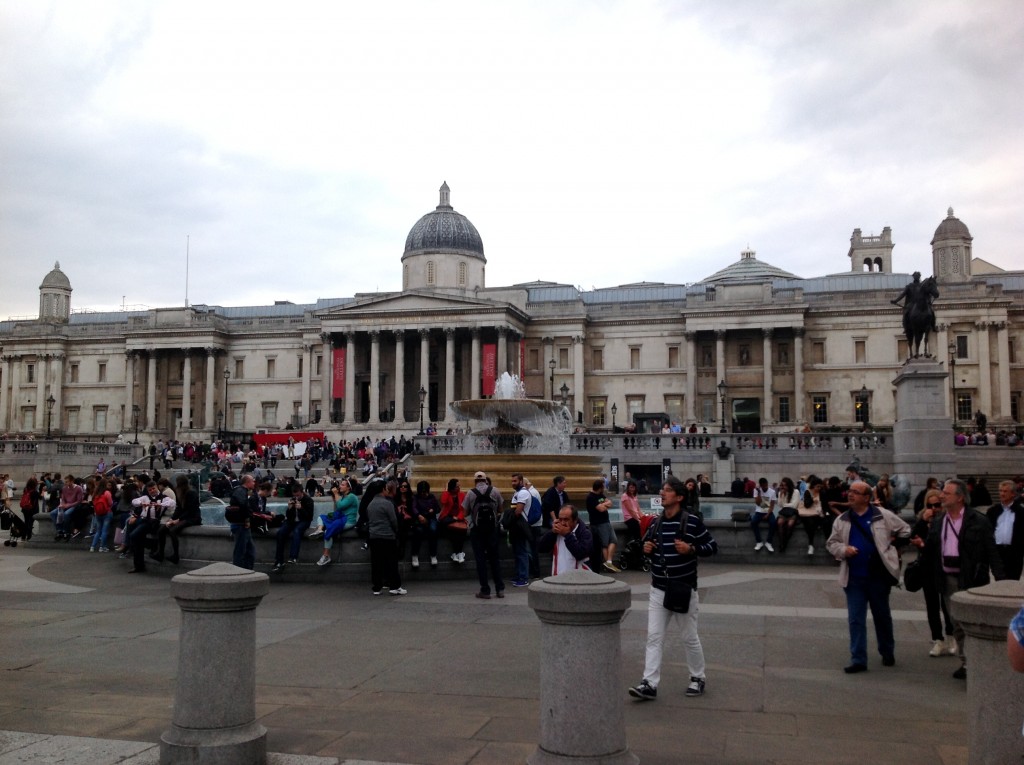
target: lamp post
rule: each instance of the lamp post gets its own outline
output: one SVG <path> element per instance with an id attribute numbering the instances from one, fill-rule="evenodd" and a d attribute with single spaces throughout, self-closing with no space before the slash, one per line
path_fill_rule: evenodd
<path id="1" fill-rule="evenodd" d="M 51 439 L 52 411 L 56 401 L 56 400 L 52 394 L 45 401 L 47 409 L 47 440 Z"/>
<path id="2" fill-rule="evenodd" d="M 137 445 L 139 442 L 138 437 L 140 408 L 137 404 L 133 404 L 132 408 L 133 420 L 135 435 L 133 443 Z"/>
<path id="3" fill-rule="evenodd" d="M 612 421 L 612 427 L 613 433 L 615 429 L 617 409 L 617 406 L 614 402 L 611 407 Z"/>
<path id="4" fill-rule="evenodd" d="M 728 431 L 726 427 L 725 412 L 726 399 L 728 387 L 723 378 L 720 382 L 717 387 L 720 396 L 721 412 L 721 433 L 727 433 Z"/>
<path id="5" fill-rule="evenodd" d="M 424 435 L 425 432 L 424 427 L 424 404 L 427 392 L 422 385 L 418 391 L 419 404 L 420 420 L 419 435 Z"/>
<path id="6" fill-rule="evenodd" d="M 869 421 L 869 410 L 868 412 L 869 392 L 864 384 L 857 394 L 857 409 L 860 414 L 860 421 L 863 428 L 867 429 Z"/>
<path id="7" fill-rule="evenodd" d="M 561 398 L 561 403 L 564 408 L 567 405 L 569 390 L 567 385 L 564 381 L 559 390 Z"/>
<path id="8" fill-rule="evenodd" d="M 554 358 L 549 360 L 548 364 L 550 371 L 549 379 L 550 381 L 550 400 L 554 401 L 554 371 L 556 366 L 556 362 Z"/>
<path id="9" fill-rule="evenodd" d="M 958 418 L 957 414 L 957 398 L 955 373 L 956 361 L 956 356 L 957 346 L 955 342 L 951 342 L 948 347 L 949 354 L 950 374 L 952 390 L 952 394 L 951 409 L 953 425 L 955 426 Z"/>
<path id="10" fill-rule="evenodd" d="M 219 437 L 223 438 L 227 424 L 226 420 L 227 416 L 227 411 L 228 381 L 231 376 L 230 372 L 226 367 L 223 372 L 224 385 L 223 400 L 223 428 Z"/>

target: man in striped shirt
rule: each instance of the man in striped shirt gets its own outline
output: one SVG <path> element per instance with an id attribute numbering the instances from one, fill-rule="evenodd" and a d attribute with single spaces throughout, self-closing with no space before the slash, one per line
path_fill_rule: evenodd
<path id="1" fill-rule="evenodd" d="M 630 696 L 642 700 L 655 700 L 657 696 L 665 633 L 670 622 L 675 619 L 681 631 L 690 678 L 686 693 L 688 697 L 702 696 L 705 690 L 705 664 L 702 646 L 697 631 L 698 598 L 697 589 L 697 558 L 713 556 L 718 550 L 717 544 L 698 515 L 684 512 L 682 505 L 687 495 L 685 485 L 675 477 L 669 477 L 664 483 L 660 494 L 664 510 L 660 519 L 651 525 L 644 540 L 644 553 L 652 558 L 652 582 L 649 596 L 648 627 L 644 676 L 640 684 L 629 689 Z M 665 592 L 669 579 L 681 579 L 693 589 L 687 613 L 677 613 L 664 608 Z"/>

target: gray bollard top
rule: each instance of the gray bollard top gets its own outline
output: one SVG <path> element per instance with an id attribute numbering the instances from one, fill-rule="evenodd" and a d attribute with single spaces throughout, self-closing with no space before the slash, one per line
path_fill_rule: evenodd
<path id="1" fill-rule="evenodd" d="M 1024 582 L 1016 580 L 1000 580 L 981 587 L 973 588 L 955 593 L 950 600 L 953 617 L 963 624 L 967 633 L 979 638 L 1000 641 L 1005 640 L 1010 621 L 1024 602 Z"/>
<path id="2" fill-rule="evenodd" d="M 631 604 L 631 588 L 624 582 L 586 570 L 572 570 L 556 576 L 549 576 L 530 585 L 528 593 L 528 604 L 543 622 L 560 624 L 577 625 L 618 623 Z"/>
<path id="3" fill-rule="evenodd" d="M 214 611 L 233 611 L 254 609 L 269 591 L 269 578 L 266 574 L 254 572 L 225 562 L 218 562 L 194 571 L 174 576 L 171 581 L 171 595 L 176 599 L 183 610 Z"/>

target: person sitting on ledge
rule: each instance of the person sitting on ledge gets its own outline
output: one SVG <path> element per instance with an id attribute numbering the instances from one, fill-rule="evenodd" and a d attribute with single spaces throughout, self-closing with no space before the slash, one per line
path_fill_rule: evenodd
<path id="1" fill-rule="evenodd" d="M 317 529 L 310 534 L 310 538 L 324 536 L 324 550 L 322 556 L 317 562 L 317 566 L 325 566 L 332 562 L 330 552 L 336 539 L 344 530 L 355 527 L 358 515 L 358 499 L 351 490 L 351 485 L 348 479 L 344 479 L 330 489 L 334 502 L 334 509 L 330 514 L 317 516 Z"/>

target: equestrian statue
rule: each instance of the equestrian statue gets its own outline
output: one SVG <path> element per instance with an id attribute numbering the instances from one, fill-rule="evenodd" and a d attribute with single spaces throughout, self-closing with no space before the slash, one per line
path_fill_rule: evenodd
<path id="1" fill-rule="evenodd" d="M 933 302 L 939 295 L 935 279 L 932 275 L 922 282 L 920 272 L 914 272 L 912 280 L 891 303 L 898 306 L 903 299 L 903 325 L 908 344 L 908 360 L 920 357 L 930 358 L 932 354 L 928 352 L 928 333 L 937 331 Z"/>

